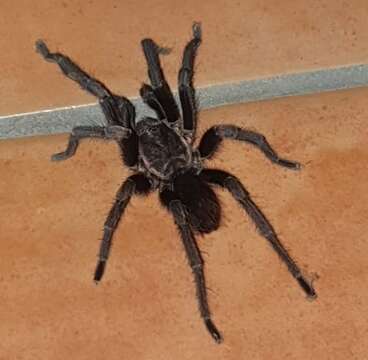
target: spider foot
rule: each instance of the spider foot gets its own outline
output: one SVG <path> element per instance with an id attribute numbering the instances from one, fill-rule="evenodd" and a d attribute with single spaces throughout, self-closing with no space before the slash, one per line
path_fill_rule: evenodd
<path id="1" fill-rule="evenodd" d="M 196 39 L 201 40 L 202 37 L 201 24 L 200 22 L 194 22 L 192 26 L 193 36 Z"/>
<path id="2" fill-rule="evenodd" d="M 220 333 L 217 329 L 215 325 L 214 324 L 211 319 L 207 319 L 205 320 L 205 324 L 207 328 L 207 329 L 211 335 L 214 340 L 219 344 L 223 341 L 223 339 Z"/>
<path id="3" fill-rule="evenodd" d="M 167 55 L 171 53 L 172 49 L 173 48 L 161 46 L 157 44 L 157 43 L 152 40 L 150 40 L 154 46 L 154 47 L 159 55 Z"/>
<path id="4" fill-rule="evenodd" d="M 106 264 L 106 261 L 99 261 L 96 268 L 94 278 L 95 283 L 97 284 L 101 279 L 104 273 Z"/>
<path id="5" fill-rule="evenodd" d="M 306 294 L 308 299 L 310 300 L 314 300 L 317 298 L 317 294 L 313 287 L 311 283 L 308 283 L 306 279 L 303 277 L 298 277 L 297 280 L 299 284 L 302 288 Z"/>
<path id="6" fill-rule="evenodd" d="M 62 161 L 67 159 L 71 157 L 74 154 L 70 154 L 66 152 L 60 152 L 62 153 L 53 154 L 51 157 L 51 161 Z"/>
<path id="7" fill-rule="evenodd" d="M 50 60 L 50 52 L 46 44 L 43 40 L 39 39 L 40 40 L 37 40 L 35 44 L 36 50 L 39 53 L 47 60 Z"/>
<path id="8" fill-rule="evenodd" d="M 157 51 L 161 55 L 165 55 L 163 56 L 170 54 L 172 52 L 172 48 L 170 47 L 162 47 L 156 44 L 155 43 Z"/>
<path id="9" fill-rule="evenodd" d="M 278 159 L 277 164 L 284 167 L 294 170 L 300 170 L 302 166 L 299 162 L 292 161 L 283 159 Z"/>

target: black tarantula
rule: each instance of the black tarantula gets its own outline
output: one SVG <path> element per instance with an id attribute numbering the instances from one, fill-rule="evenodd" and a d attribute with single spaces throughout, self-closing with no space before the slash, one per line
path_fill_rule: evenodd
<path id="1" fill-rule="evenodd" d="M 228 190 L 254 222 L 261 235 L 267 239 L 309 298 L 316 298 L 316 292 L 280 242 L 272 226 L 250 197 L 247 191 L 236 177 L 222 170 L 206 169 L 203 165 L 204 160 L 210 159 L 217 151 L 222 140 L 227 138 L 250 143 L 259 148 L 271 162 L 287 168 L 297 170 L 301 168 L 299 163 L 280 158 L 271 147 L 263 135 L 231 125 L 218 125 L 207 130 L 201 139 L 198 147 L 193 146 L 197 125 L 197 108 L 193 84 L 194 60 L 201 41 L 201 24 L 193 23 L 193 37 L 186 45 L 178 78 L 181 113 L 163 73 L 158 56 L 167 50 L 160 47 L 151 39 L 145 39 L 141 42 L 148 67 L 148 75 L 152 85 L 144 84 L 140 90 L 140 94 L 146 104 L 155 111 L 157 118 L 147 117 L 138 122 L 135 121 L 135 108 L 127 98 L 113 94 L 99 81 L 91 77 L 77 66 L 71 59 L 59 53 L 51 53 L 44 42 L 40 40 L 36 43 L 36 50 L 48 61 L 57 63 L 65 75 L 75 81 L 84 89 L 98 98 L 107 122 L 106 126 L 80 126 L 73 128 L 66 151 L 51 156 L 54 161 L 64 160 L 74 155 L 81 139 L 92 138 L 115 140 L 120 146 L 123 163 L 135 173 L 128 177 L 117 192 L 115 202 L 106 219 L 94 280 L 98 283 L 102 278 L 109 255 L 114 231 L 132 195 L 146 195 L 158 189 L 161 202 L 173 216 L 186 252 L 188 260 L 194 275 L 200 314 L 209 332 L 218 344 L 223 338 L 211 319 L 208 303 L 203 267 L 204 263 L 195 239 L 194 233 L 205 234 L 217 230 L 220 224 L 221 207 L 212 186 L 218 186 Z"/>

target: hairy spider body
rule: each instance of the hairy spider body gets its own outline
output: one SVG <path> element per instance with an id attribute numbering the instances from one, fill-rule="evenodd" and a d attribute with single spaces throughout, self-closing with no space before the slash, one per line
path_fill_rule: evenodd
<path id="1" fill-rule="evenodd" d="M 173 182 L 173 187 L 178 198 L 187 210 L 187 217 L 193 231 L 203 234 L 217 230 L 220 224 L 221 212 L 221 208 L 217 196 L 210 186 L 198 175 L 197 175 L 193 169 L 177 176 Z M 163 204 L 165 205 L 166 198 L 162 198 Z"/>
<path id="2" fill-rule="evenodd" d="M 192 83 L 196 52 L 201 42 L 201 28 L 197 22 L 193 26 L 193 37 L 186 45 L 178 78 L 179 93 L 182 115 L 162 71 L 159 58 L 160 54 L 167 53 L 167 49 L 161 48 L 151 39 L 142 39 L 142 45 L 148 68 L 148 74 L 151 84 L 143 84 L 140 90 L 140 94 L 146 104 L 155 111 L 157 118 L 147 117 L 136 123 L 134 107 L 127 98 L 113 94 L 99 81 L 90 76 L 66 56 L 59 53 L 51 53 L 44 42 L 40 40 L 36 42 L 36 50 L 48 61 L 57 63 L 65 75 L 75 81 L 84 89 L 98 98 L 106 119 L 106 126 L 80 126 L 73 128 L 66 151 L 51 156 L 54 161 L 64 160 L 74 155 L 81 140 L 85 138 L 98 138 L 116 141 L 120 147 L 123 163 L 135 172 L 125 180 L 116 194 L 116 199 L 106 219 L 94 279 L 98 283 L 102 278 L 110 252 L 114 232 L 130 200 L 133 195 L 147 195 L 154 190 L 158 190 L 161 203 L 172 215 L 180 235 L 186 254 L 194 276 L 200 314 L 209 332 L 216 342 L 221 343 L 222 337 L 212 320 L 208 304 L 204 273 L 204 263 L 195 239 L 195 234 L 207 234 L 219 228 L 221 215 L 220 203 L 212 187 L 219 187 L 228 190 L 255 224 L 260 234 L 269 242 L 309 298 L 316 298 L 316 293 L 311 283 L 306 279 L 297 265 L 280 242 L 272 226 L 261 211 L 252 200 L 248 192 L 236 177 L 222 170 L 204 168 L 203 162 L 210 159 L 217 151 L 220 143 L 226 138 L 250 143 L 261 150 L 270 161 L 280 166 L 296 170 L 300 169 L 300 163 L 280 158 L 261 134 L 231 125 L 218 125 L 207 130 L 196 147 L 193 143 L 197 124 L 197 108 L 195 100 L 195 91 Z"/>
<path id="3" fill-rule="evenodd" d="M 178 130 L 170 126 L 162 120 L 158 121 L 151 118 L 146 118 L 137 123 L 136 131 L 138 135 L 139 149 L 139 155 L 142 162 L 149 173 L 161 180 L 169 180 L 181 170 L 188 168 L 192 165 L 192 148 L 185 140 Z"/>

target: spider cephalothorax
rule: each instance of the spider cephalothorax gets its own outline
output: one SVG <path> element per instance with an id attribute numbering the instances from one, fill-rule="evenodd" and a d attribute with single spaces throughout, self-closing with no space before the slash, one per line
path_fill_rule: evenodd
<path id="1" fill-rule="evenodd" d="M 222 140 L 227 138 L 250 143 L 259 148 L 270 161 L 284 167 L 296 170 L 300 168 L 299 163 L 280 158 L 261 134 L 231 125 L 221 125 L 213 127 L 206 131 L 197 147 L 193 143 L 197 122 L 197 108 L 195 100 L 195 92 L 192 82 L 195 55 L 201 41 L 201 27 L 196 22 L 193 26 L 193 37 L 185 47 L 178 79 L 182 116 L 161 68 L 159 54 L 167 51 L 159 46 L 151 39 L 142 39 L 142 45 L 148 67 L 148 74 L 152 85 L 144 84 L 140 90 L 141 96 L 146 104 L 155 111 L 157 118 L 147 117 L 136 123 L 134 105 L 124 97 L 113 94 L 99 81 L 89 76 L 67 57 L 59 53 L 51 53 L 44 42 L 40 40 L 36 43 L 36 49 L 46 60 L 57 63 L 65 75 L 78 83 L 83 88 L 98 98 L 106 119 L 106 126 L 81 126 L 73 128 L 67 148 L 64 152 L 53 155 L 52 160 L 64 160 L 74 155 L 81 139 L 90 137 L 115 140 L 119 144 L 123 162 L 134 172 L 122 185 L 116 195 L 116 200 L 105 221 L 104 232 L 94 279 L 97 283 L 102 278 L 110 251 L 113 234 L 130 199 L 134 194 L 146 195 L 155 190 L 159 191 L 161 203 L 167 208 L 172 215 L 176 224 L 194 275 L 200 313 L 210 334 L 218 343 L 222 341 L 222 337 L 212 321 L 208 305 L 204 274 L 203 270 L 204 264 L 194 236 L 197 233 L 203 234 L 212 232 L 219 227 L 221 208 L 212 186 L 218 186 L 228 190 L 252 219 L 261 235 L 267 239 L 309 298 L 316 298 L 315 291 L 279 240 L 272 226 L 250 197 L 247 191 L 236 177 L 222 170 L 209 169 L 203 168 L 203 162 L 214 154 Z"/>
<path id="2" fill-rule="evenodd" d="M 192 166 L 192 149 L 178 129 L 171 127 L 164 121 L 150 118 L 145 118 L 137 124 L 136 129 L 138 137 L 140 158 L 146 170 L 151 174 L 162 180 L 169 180 L 177 175 L 178 171 L 182 171 Z"/>

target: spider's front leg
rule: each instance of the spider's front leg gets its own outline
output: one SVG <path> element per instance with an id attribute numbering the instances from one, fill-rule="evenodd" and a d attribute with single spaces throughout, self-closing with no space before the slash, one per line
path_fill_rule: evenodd
<path id="1" fill-rule="evenodd" d="M 169 85 L 166 80 L 160 63 L 159 55 L 168 53 L 168 49 L 162 48 L 155 43 L 152 39 L 143 39 L 141 43 L 148 67 L 148 73 L 152 86 L 155 97 L 160 105 L 160 109 L 164 112 L 165 116 L 164 117 L 170 122 L 175 122 L 181 117 L 176 102 Z M 145 87 L 144 91 L 151 90 L 151 88 Z M 153 108 L 157 108 L 155 105 Z"/>
<path id="2" fill-rule="evenodd" d="M 144 102 L 156 112 L 157 116 L 160 120 L 164 119 L 166 115 L 164 110 L 161 104 L 158 100 L 153 88 L 149 85 L 144 83 L 140 89 L 140 94 Z"/>
<path id="3" fill-rule="evenodd" d="M 75 81 L 84 89 L 95 96 L 101 99 L 111 96 L 111 92 L 99 81 L 91 77 L 76 64 L 68 57 L 60 53 L 54 53 L 50 52 L 45 42 L 39 39 L 36 43 L 36 50 L 46 61 L 53 62 L 58 64 L 63 73 L 69 78 Z"/>
<path id="4" fill-rule="evenodd" d="M 46 44 L 41 40 L 36 41 L 36 50 L 47 61 L 57 63 L 64 75 L 78 83 L 84 89 L 98 98 L 107 122 L 106 127 L 98 126 L 79 126 L 74 128 L 70 136 L 68 145 L 65 151 L 52 156 L 52 161 L 58 161 L 67 159 L 74 155 L 81 139 L 88 138 L 110 139 L 118 141 L 129 138 L 134 127 L 135 111 L 134 107 L 129 100 L 121 96 L 117 96 L 111 93 L 109 89 L 100 81 L 92 77 L 83 70 L 73 61 L 67 56 L 60 53 L 50 52 Z"/>
<path id="5" fill-rule="evenodd" d="M 79 126 L 74 128 L 70 136 L 67 148 L 64 152 L 59 153 L 52 155 L 51 160 L 56 161 L 66 160 L 74 155 L 78 147 L 80 140 L 86 138 L 96 138 L 108 140 L 114 140 L 119 141 L 129 137 L 132 131 L 131 130 L 118 125 L 109 125 L 105 127 L 95 126 Z"/>
<path id="6" fill-rule="evenodd" d="M 222 140 L 227 138 L 250 143 L 259 148 L 270 161 L 280 166 L 294 170 L 298 170 L 301 168 L 301 164 L 297 162 L 285 159 L 279 157 L 275 150 L 271 147 L 266 138 L 262 134 L 232 125 L 219 125 L 213 127 L 206 131 L 201 140 L 198 148 L 202 158 L 211 158 L 217 150 Z"/>
<path id="7" fill-rule="evenodd" d="M 207 298 L 207 294 L 204 273 L 203 269 L 204 263 L 199 250 L 192 230 L 189 224 L 184 206 L 180 200 L 176 196 L 174 192 L 166 190 L 159 195 L 162 202 L 169 210 L 172 214 L 179 231 L 186 253 L 190 265 L 193 272 L 196 286 L 196 292 L 201 316 L 205 323 L 207 329 L 213 338 L 217 343 L 221 343 L 223 339 L 220 333 L 212 321 Z"/>
<path id="8" fill-rule="evenodd" d="M 201 43 L 201 27 L 199 23 L 194 23 L 192 27 L 193 37 L 191 41 L 189 41 L 184 50 L 181 69 L 180 69 L 178 78 L 179 90 L 179 95 L 183 113 L 183 130 L 193 136 L 197 126 L 197 106 L 195 96 L 195 90 L 193 85 L 194 63 L 197 51 Z"/>

